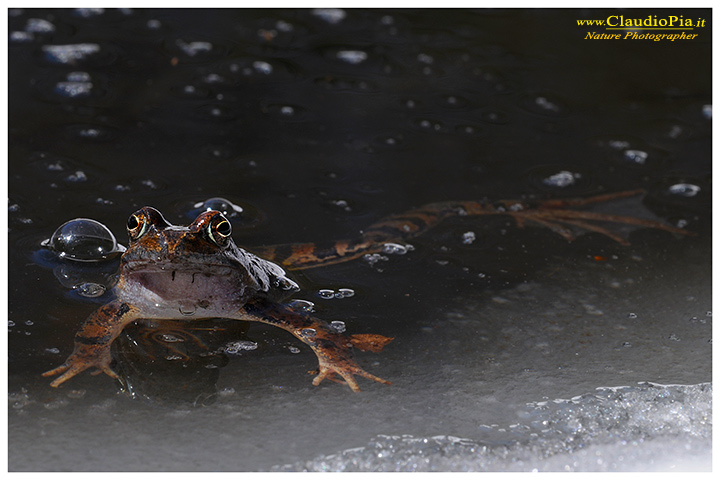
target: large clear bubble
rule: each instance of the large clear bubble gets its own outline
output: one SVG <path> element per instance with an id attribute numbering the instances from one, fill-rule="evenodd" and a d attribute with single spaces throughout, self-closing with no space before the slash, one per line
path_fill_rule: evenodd
<path id="1" fill-rule="evenodd" d="M 57 228 L 50 239 L 44 241 L 43 245 L 57 254 L 60 258 L 86 262 L 101 261 L 117 255 L 125 251 L 124 247 L 117 242 L 112 232 L 103 224 L 95 220 L 84 218 L 78 218 L 68 221 Z"/>

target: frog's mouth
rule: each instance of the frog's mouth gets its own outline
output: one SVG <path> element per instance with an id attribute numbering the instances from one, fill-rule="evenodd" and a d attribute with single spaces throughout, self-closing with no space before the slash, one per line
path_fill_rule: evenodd
<path id="1" fill-rule="evenodd" d="M 125 262 L 124 266 L 129 272 L 136 273 L 164 273 L 174 275 L 175 272 L 223 276 L 229 275 L 233 272 L 233 268 L 228 265 L 215 262 L 189 261 L 187 259 L 181 262 L 175 262 L 164 260 L 161 262 L 157 262 L 150 260 L 136 260 Z"/>

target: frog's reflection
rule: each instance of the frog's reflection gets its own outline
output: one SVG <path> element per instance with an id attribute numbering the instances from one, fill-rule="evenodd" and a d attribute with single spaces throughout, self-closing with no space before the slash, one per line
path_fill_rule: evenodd
<path id="1" fill-rule="evenodd" d="M 220 319 L 208 319 L 194 321 L 160 320 L 134 322 L 126 327 L 113 344 L 114 371 L 117 375 L 123 391 L 133 398 L 138 398 L 161 403 L 187 403 L 197 406 L 204 406 L 213 403 L 217 396 L 217 383 L 220 368 L 228 364 L 228 346 L 245 335 L 248 325 L 243 322 Z"/>

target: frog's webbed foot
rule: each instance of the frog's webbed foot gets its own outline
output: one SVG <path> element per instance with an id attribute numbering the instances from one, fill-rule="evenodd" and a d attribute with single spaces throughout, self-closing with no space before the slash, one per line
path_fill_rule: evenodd
<path id="1" fill-rule="evenodd" d="M 345 383 L 355 392 L 361 391 L 354 377 L 356 375 L 385 384 L 390 385 L 390 382 L 367 372 L 360 367 L 351 359 L 346 359 L 342 360 L 334 359 L 328 362 L 323 360 L 318 354 L 319 364 L 319 370 L 310 373 L 318 373 L 312 382 L 316 387 L 326 378 L 337 383 Z M 341 376 L 342 381 L 336 377 Z"/>
<path id="2" fill-rule="evenodd" d="M 63 364 L 52 370 L 43 373 L 42 376 L 47 377 L 62 374 L 49 385 L 56 387 L 78 374 L 90 368 L 95 368 L 93 375 L 104 373 L 113 378 L 118 378 L 117 374 L 110 368 L 111 358 L 109 347 L 104 349 L 102 346 L 94 345 L 89 346 L 83 345 L 79 345 Z"/>
<path id="3" fill-rule="evenodd" d="M 352 346 L 360 350 L 377 352 L 394 339 L 380 335 L 370 334 L 362 334 L 346 336 L 332 330 L 322 321 L 316 318 L 300 314 L 280 305 L 263 304 L 259 302 L 246 304 L 238 318 L 244 320 L 257 321 L 285 329 L 312 348 L 318 359 L 319 366 L 317 374 L 312 383 L 317 387 L 325 378 L 340 383 L 344 382 L 355 392 L 361 391 L 354 376 L 363 377 L 384 384 L 390 384 L 390 382 L 369 373 L 360 367 L 352 357 Z"/>
<path id="4" fill-rule="evenodd" d="M 642 218 L 571 209 L 569 208 L 585 206 L 638 195 L 644 193 L 642 189 L 604 194 L 586 198 L 550 200 L 541 202 L 535 206 L 524 208 L 509 209 L 506 213 L 514 218 L 519 227 L 523 227 L 528 220 L 546 227 L 570 241 L 574 240 L 575 235 L 569 227 L 575 227 L 580 230 L 597 232 L 623 245 L 630 244 L 625 238 L 609 229 L 593 222 L 599 222 L 620 224 L 657 229 L 684 235 L 693 235 L 692 232 L 675 227 L 659 221 Z M 515 204 L 521 205 L 522 201 Z M 513 202 L 505 202 L 509 205 Z"/>
<path id="5" fill-rule="evenodd" d="M 89 316 L 75 337 L 75 344 L 73 352 L 61 366 L 41 374 L 46 377 L 61 374 L 50 385 L 56 387 L 78 374 L 90 368 L 98 369 L 94 374 L 104 373 L 113 378 L 118 378 L 117 374 L 109 367 L 112 360 L 110 349 L 112 342 L 127 324 L 137 318 L 137 308 L 116 300 L 105 305 Z"/>

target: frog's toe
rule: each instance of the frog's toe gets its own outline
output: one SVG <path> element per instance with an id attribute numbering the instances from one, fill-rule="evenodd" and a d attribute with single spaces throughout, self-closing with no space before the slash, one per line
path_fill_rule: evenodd
<path id="1" fill-rule="evenodd" d="M 102 373 L 104 373 L 114 379 L 118 379 L 120 377 L 107 365 L 101 365 L 103 366 L 98 366 L 98 367 L 95 371 L 91 372 L 91 375 L 98 375 Z"/>
<path id="2" fill-rule="evenodd" d="M 54 369 L 44 373 L 42 375 L 46 377 L 61 374 L 61 375 L 50 383 L 51 386 L 56 388 L 61 384 L 73 377 L 87 368 L 87 366 L 79 366 L 76 364 L 68 365 L 70 364 L 64 364 Z"/>
<path id="3" fill-rule="evenodd" d="M 361 391 L 360 387 L 355 379 L 355 374 L 377 382 L 390 385 L 390 382 L 367 372 L 356 365 L 331 366 L 327 365 L 320 365 L 319 372 L 317 376 L 313 380 L 313 385 L 318 386 L 325 378 L 338 383 L 344 383 L 335 376 L 339 375 L 349 387 L 355 392 Z"/>
<path id="4" fill-rule="evenodd" d="M 313 379 L 313 385 L 317 386 L 326 378 L 330 380 L 338 383 L 342 383 L 335 376 L 336 374 L 340 375 L 346 384 L 355 392 L 361 391 L 358 384 L 354 378 L 352 373 L 341 371 L 336 371 L 327 367 L 321 366 L 319 374 Z"/>
<path id="5" fill-rule="evenodd" d="M 373 380 L 379 383 L 390 385 L 393 383 L 391 382 L 371 374 L 363 370 L 360 372 L 355 373 L 358 374 L 368 379 Z"/>

